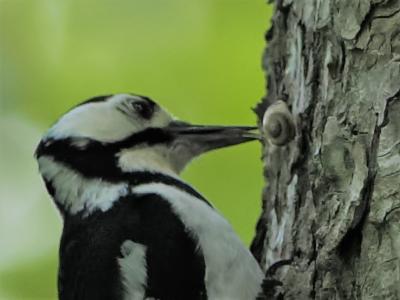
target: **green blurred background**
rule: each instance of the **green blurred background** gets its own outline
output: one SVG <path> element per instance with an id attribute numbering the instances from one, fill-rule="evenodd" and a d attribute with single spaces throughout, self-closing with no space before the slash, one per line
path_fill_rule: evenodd
<path id="1" fill-rule="evenodd" d="M 95 95 L 122 92 L 132 92 L 150 96 L 181 119 L 204 124 L 255 124 L 256 119 L 250 108 L 264 95 L 264 76 L 261 70 L 261 55 L 265 45 L 263 35 L 269 24 L 272 9 L 262 0 L 120 0 L 116 1 L 106 0 L 0 0 L 0 245 L 0 299 L 56 299 L 57 250 L 61 227 L 61 221 L 42 184 L 32 154 L 42 132 L 61 114 L 78 102 Z M 183 177 L 215 204 L 218 209 L 228 218 L 245 243 L 250 243 L 261 207 L 262 171 L 260 144 L 252 143 L 211 153 L 197 160 L 184 172 Z"/>

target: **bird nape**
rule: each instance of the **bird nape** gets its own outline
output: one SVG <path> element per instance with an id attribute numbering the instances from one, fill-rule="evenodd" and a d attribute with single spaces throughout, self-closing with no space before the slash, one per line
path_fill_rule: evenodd
<path id="1" fill-rule="evenodd" d="M 236 126 L 200 126 L 178 121 L 151 99 L 141 96 L 129 94 L 95 97 L 76 106 L 61 117 L 42 138 L 35 153 L 44 182 L 62 216 L 64 223 L 59 252 L 60 261 L 58 279 L 58 291 L 60 300 L 95 299 L 164 299 L 178 300 L 183 299 L 252 300 L 259 296 L 264 275 L 257 262 L 226 220 L 202 195 L 179 177 L 179 173 L 195 157 L 212 150 L 259 139 L 254 127 Z"/>

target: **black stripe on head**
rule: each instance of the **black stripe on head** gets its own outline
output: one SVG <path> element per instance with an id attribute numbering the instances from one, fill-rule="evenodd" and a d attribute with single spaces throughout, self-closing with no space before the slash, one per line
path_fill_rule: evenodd
<path id="1" fill-rule="evenodd" d="M 142 118 L 147 120 L 151 119 L 153 115 L 157 105 L 154 101 L 149 98 L 145 96 L 130 94 L 130 95 L 140 99 L 142 101 L 136 101 L 131 104 L 135 107 L 135 110 Z"/>
<path id="2" fill-rule="evenodd" d="M 160 128 L 148 128 L 144 130 L 136 133 L 135 133 L 121 141 L 116 142 L 108 144 L 105 144 L 105 147 L 109 148 L 111 152 L 119 152 L 120 150 L 130 148 L 144 144 L 151 146 L 151 145 L 162 144 L 168 144 L 173 141 L 173 136 L 168 132 Z"/>
<path id="3" fill-rule="evenodd" d="M 147 128 L 145 130 L 135 133 L 120 141 L 108 143 L 98 141 L 87 138 L 76 138 L 52 139 L 42 140 L 37 147 L 35 154 L 36 158 L 42 155 L 50 155 L 58 153 L 62 153 L 75 150 L 78 151 L 82 151 L 88 153 L 106 153 L 112 155 L 114 155 L 124 149 L 132 148 L 136 146 L 144 145 L 167 144 L 173 141 L 173 136 L 169 133 L 161 128 Z M 76 146 L 73 142 L 83 140 L 87 141 L 87 144 L 83 147 Z"/>
<path id="4" fill-rule="evenodd" d="M 136 97 L 138 97 L 146 101 L 155 106 L 156 105 L 157 105 L 155 101 L 150 98 L 146 96 L 136 94 L 132 93 L 129 93 L 129 95 Z"/>
<path id="5" fill-rule="evenodd" d="M 85 104 L 92 103 L 100 102 L 104 102 L 113 95 L 109 94 L 111 95 L 102 95 L 93 97 L 78 104 L 73 108 L 78 107 Z"/>
<path id="6" fill-rule="evenodd" d="M 140 143 L 156 144 L 158 142 L 163 142 L 171 138 L 167 135 L 157 134 L 160 129 L 156 128 L 152 128 L 133 135 L 126 140 L 119 143 L 109 144 L 104 144 L 96 141 L 92 141 L 84 148 L 75 147 L 72 139 L 53 140 L 41 142 L 38 147 L 35 154 L 37 159 L 41 156 L 48 156 L 53 157 L 55 161 L 59 162 L 76 171 L 82 176 L 89 179 L 100 178 L 108 182 L 118 182 L 125 181 L 134 186 L 146 183 L 152 183 L 157 182 L 175 186 L 184 191 L 204 201 L 211 206 L 205 199 L 205 198 L 190 186 L 175 178 L 158 172 L 143 171 L 123 172 L 118 166 L 118 158 L 116 154 L 123 149 L 133 141 Z M 49 189 L 49 193 L 52 194 L 52 189 Z"/>
<path id="7" fill-rule="evenodd" d="M 65 164 L 77 171 L 86 177 L 91 178 L 103 178 L 112 181 L 117 181 L 121 179 L 121 171 L 118 167 L 118 159 L 117 155 L 121 150 L 131 148 L 137 146 L 142 146 L 160 144 L 168 144 L 174 139 L 169 133 L 160 128 L 148 128 L 148 129 L 132 135 L 121 141 L 112 143 L 103 143 L 95 140 L 85 139 L 88 143 L 82 147 L 76 145 L 76 141 L 79 141 L 79 138 L 68 138 L 56 140 L 50 139 L 41 141 L 36 150 L 35 155 L 37 159 L 41 156 L 51 156 L 57 161 Z"/>

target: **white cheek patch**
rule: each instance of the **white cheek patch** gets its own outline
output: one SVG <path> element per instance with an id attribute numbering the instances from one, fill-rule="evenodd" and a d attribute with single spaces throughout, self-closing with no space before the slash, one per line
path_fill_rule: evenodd
<path id="1" fill-rule="evenodd" d="M 157 194 L 170 203 L 171 207 L 184 224 L 188 230 L 197 241 L 205 260 L 206 268 L 205 280 L 207 292 L 209 299 L 228 300 L 234 299 L 241 300 L 255 299 L 257 295 L 261 292 L 261 284 L 264 276 L 258 264 L 250 252 L 243 244 L 233 230 L 231 226 L 219 213 L 209 206 L 203 201 L 175 187 L 160 183 L 150 183 L 131 188 L 133 193 L 142 194 Z"/>
<path id="2" fill-rule="evenodd" d="M 146 171 L 163 173 L 173 177 L 177 177 L 177 170 L 176 168 L 167 157 L 168 149 L 161 146 L 152 146 L 151 148 L 135 149 L 126 149 L 122 151 L 118 154 L 118 167 L 124 172 Z"/>
<path id="3" fill-rule="evenodd" d="M 105 211 L 109 210 L 118 199 L 128 194 L 129 188 L 128 183 L 121 183 L 117 184 L 105 182 L 100 179 L 86 179 L 78 173 L 46 156 L 43 156 L 38 159 L 40 174 L 53 185 L 55 191 L 54 200 L 60 204 L 61 206 L 72 214 L 75 214 L 84 211 L 86 216 L 97 210 Z"/>

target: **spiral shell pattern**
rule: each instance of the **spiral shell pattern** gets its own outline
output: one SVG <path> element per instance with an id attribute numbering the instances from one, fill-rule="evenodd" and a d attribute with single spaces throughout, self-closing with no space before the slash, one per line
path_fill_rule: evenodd
<path id="1" fill-rule="evenodd" d="M 286 103 L 282 100 L 278 100 L 278 101 L 269 106 L 265 113 L 263 117 L 262 126 L 263 133 L 265 138 L 271 143 L 278 146 L 282 146 L 287 144 L 295 138 L 296 132 L 296 128 L 295 123 L 293 117 L 288 108 Z"/>

